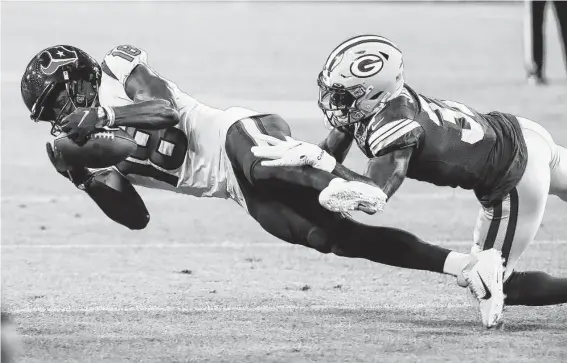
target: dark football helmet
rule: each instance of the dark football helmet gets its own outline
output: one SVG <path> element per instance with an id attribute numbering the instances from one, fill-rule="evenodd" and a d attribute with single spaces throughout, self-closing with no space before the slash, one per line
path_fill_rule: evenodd
<path id="1" fill-rule="evenodd" d="M 61 131 L 59 124 L 64 117 L 71 113 L 78 107 L 94 107 L 98 101 L 98 94 L 101 78 L 101 69 L 97 61 L 85 52 L 75 47 L 67 45 L 57 45 L 43 50 L 33 57 L 27 66 L 21 81 L 21 93 L 24 102 L 31 113 L 30 118 L 35 121 L 46 121 L 52 124 L 51 135 L 58 135 Z"/>

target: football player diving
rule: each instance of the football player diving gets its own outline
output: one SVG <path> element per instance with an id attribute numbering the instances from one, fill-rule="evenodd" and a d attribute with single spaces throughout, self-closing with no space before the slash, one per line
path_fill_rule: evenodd
<path id="1" fill-rule="evenodd" d="M 323 150 L 333 156 L 340 164 L 354 140 L 369 159 L 364 179 L 350 178 L 362 181 L 372 180 L 371 184 L 380 187 L 389 199 L 396 191 L 406 177 L 439 185 L 473 190 L 481 205 L 474 233 L 473 254 L 495 248 L 502 253 L 506 269 L 497 277 L 503 280 L 506 305 L 543 305 L 567 303 L 567 279 L 555 278 L 541 272 L 514 272 L 520 257 L 534 238 L 542 219 L 549 193 L 567 201 L 567 150 L 556 144 L 548 131 L 536 122 L 520 117 L 500 112 L 480 113 L 460 103 L 428 97 L 418 93 L 405 83 L 402 52 L 393 42 L 381 36 L 365 35 L 352 38 L 342 43 L 332 51 L 318 77 L 320 93 L 319 104 L 332 130 L 320 147 L 291 139 L 285 141 L 271 140 L 271 146 L 260 146 L 253 149 L 255 156 L 273 159 L 262 164 L 266 166 L 299 166 Z M 492 313 L 483 313 L 483 318 L 491 318 L 484 324 L 491 326 L 500 324 L 504 303 L 493 301 Z M 337 195 L 332 192 L 321 194 L 321 204 L 330 210 L 341 211 L 333 200 Z M 505 298 L 500 294 L 495 296 L 493 291 L 486 291 L 494 300 Z M 476 296 L 483 296 L 485 291 L 476 291 Z M 481 311 L 487 306 L 481 298 Z M 334 173 L 341 177 L 340 169 Z"/>
<path id="2" fill-rule="evenodd" d="M 221 110 L 207 106 L 180 90 L 176 84 L 162 77 L 148 65 L 146 51 L 122 44 L 108 52 L 100 65 L 86 53 L 74 46 L 60 45 L 41 50 L 29 63 L 21 80 L 21 93 L 33 121 L 51 122 L 53 135 L 65 132 L 79 144 L 84 143 L 92 133 L 108 127 L 124 127 L 138 144 L 137 150 L 122 162 L 110 168 L 96 170 L 66 165 L 61 156 L 48 142 L 47 153 L 56 170 L 81 190 L 87 193 L 109 218 L 131 229 L 143 229 L 149 221 L 149 212 L 133 185 L 170 190 L 195 196 L 233 199 L 269 233 L 287 242 L 346 257 L 361 258 L 388 265 L 448 274 L 456 277 L 482 301 L 491 306 L 494 299 L 483 295 L 489 291 L 494 297 L 499 295 L 496 273 L 503 269 L 500 253 L 493 249 L 481 252 L 476 255 L 458 253 L 426 243 L 408 232 L 393 228 L 362 225 L 322 207 L 319 198 L 343 210 L 359 209 L 372 213 L 386 200 L 386 195 L 378 188 L 369 184 L 371 180 L 351 171 L 336 161 L 346 149 L 341 150 L 342 138 L 326 140 L 330 150 L 334 150 L 335 158 L 313 145 L 320 152 L 305 162 L 312 167 L 275 167 L 261 165 L 266 160 L 253 155 L 251 148 L 290 138 L 291 132 L 286 122 L 278 115 L 237 108 Z"/>

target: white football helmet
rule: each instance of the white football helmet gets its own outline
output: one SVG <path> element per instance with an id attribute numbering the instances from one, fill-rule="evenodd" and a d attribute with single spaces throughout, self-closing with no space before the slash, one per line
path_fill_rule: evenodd
<path id="1" fill-rule="evenodd" d="M 400 94 L 404 84 L 402 52 L 394 43 L 384 37 L 373 35 L 363 35 L 349 39 L 341 44 L 331 52 L 318 78 L 319 92 L 319 106 L 324 113 L 329 124 L 335 128 L 359 122 L 377 113 L 384 107 L 386 103 Z"/>

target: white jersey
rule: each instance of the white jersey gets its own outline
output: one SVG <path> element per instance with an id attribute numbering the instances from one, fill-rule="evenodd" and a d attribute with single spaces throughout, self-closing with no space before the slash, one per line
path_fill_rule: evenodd
<path id="1" fill-rule="evenodd" d="M 230 108 L 225 111 L 212 108 L 199 102 L 179 89 L 175 83 L 166 80 L 174 92 L 175 101 L 181 120 L 176 126 L 161 130 L 142 130 L 129 127 L 126 129 L 138 145 L 137 150 L 123 162 L 116 166 L 133 184 L 178 192 L 199 197 L 231 198 L 246 209 L 246 204 L 225 150 L 226 135 L 230 126 L 239 120 L 256 115 L 257 112 L 241 108 Z M 147 52 L 130 46 L 118 46 L 105 55 L 102 65 L 103 74 L 99 91 L 100 104 L 104 106 L 121 106 L 135 103 L 126 93 L 125 83 L 132 70 L 139 64 L 147 65 Z"/>

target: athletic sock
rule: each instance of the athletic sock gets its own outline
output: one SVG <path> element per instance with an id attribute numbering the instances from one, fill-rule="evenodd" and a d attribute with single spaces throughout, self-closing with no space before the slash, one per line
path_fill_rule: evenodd
<path id="1" fill-rule="evenodd" d="M 448 255 L 444 264 L 443 271 L 445 274 L 449 274 L 455 276 L 460 275 L 462 270 L 472 261 L 471 255 L 452 251 Z"/>

